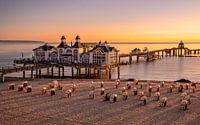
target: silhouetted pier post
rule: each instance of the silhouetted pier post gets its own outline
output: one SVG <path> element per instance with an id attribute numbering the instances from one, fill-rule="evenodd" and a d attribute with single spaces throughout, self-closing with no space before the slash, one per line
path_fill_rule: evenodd
<path id="1" fill-rule="evenodd" d="M 3 82 L 5 81 L 4 74 L 1 74 L 0 77 L 0 82 L 4 83 Z"/>
<path id="2" fill-rule="evenodd" d="M 25 79 L 25 69 L 23 72 L 23 79 Z"/>
<path id="3" fill-rule="evenodd" d="M 146 62 L 149 62 L 149 53 L 147 51 L 146 57 L 147 55 Z"/>
<path id="4" fill-rule="evenodd" d="M 64 79 L 64 65 L 62 68 L 62 76 Z"/>
<path id="5" fill-rule="evenodd" d="M 47 77 L 49 77 L 49 67 L 47 67 Z"/>
<path id="6" fill-rule="evenodd" d="M 96 68 L 94 68 L 94 76 L 96 79 Z"/>
<path id="7" fill-rule="evenodd" d="M 172 53 L 173 51 L 173 56 L 175 56 L 175 50 L 173 48 Z"/>
<path id="8" fill-rule="evenodd" d="M 98 68 L 97 72 L 97 76 L 100 80 L 100 70 Z"/>
<path id="9" fill-rule="evenodd" d="M 88 68 L 88 78 L 91 78 L 91 70 L 92 69 Z"/>
<path id="10" fill-rule="evenodd" d="M 78 68 L 78 78 L 80 78 L 81 70 L 81 68 Z"/>
<path id="11" fill-rule="evenodd" d="M 38 69 L 36 67 L 36 78 L 38 78 Z"/>
<path id="12" fill-rule="evenodd" d="M 169 53 L 170 51 L 170 56 L 172 56 L 172 50 L 170 48 Z"/>
<path id="13" fill-rule="evenodd" d="M 43 77 L 41 76 L 42 72 L 41 74 L 41 68 L 39 68 L 39 78 Z"/>
<path id="14" fill-rule="evenodd" d="M 132 55 L 130 53 L 129 58 L 129 64 L 132 64 Z"/>
<path id="15" fill-rule="evenodd" d="M 78 78 L 78 68 L 76 68 L 76 78 Z"/>
<path id="16" fill-rule="evenodd" d="M 54 67 L 52 65 L 51 70 L 51 76 L 53 79 L 54 75 Z"/>
<path id="17" fill-rule="evenodd" d="M 87 74 L 87 68 L 85 68 L 85 74 Z"/>
<path id="18" fill-rule="evenodd" d="M 111 68 L 110 67 L 108 68 L 109 72 L 109 81 L 111 78 Z"/>
<path id="19" fill-rule="evenodd" d="M 181 56 L 183 56 L 183 49 L 181 47 Z"/>
<path id="20" fill-rule="evenodd" d="M 179 50 L 177 49 L 176 57 L 177 56 L 179 56 Z"/>
<path id="21" fill-rule="evenodd" d="M 184 56 L 188 54 L 187 53 L 186 51 L 188 50 L 184 49 Z"/>
<path id="22" fill-rule="evenodd" d="M 74 77 L 74 69 L 75 68 L 71 67 L 71 75 L 73 79 Z"/>
<path id="23" fill-rule="evenodd" d="M 160 57 L 159 51 L 158 50 L 157 54 L 158 60 Z"/>
<path id="24" fill-rule="evenodd" d="M 120 79 L 120 66 L 117 67 L 118 71 L 118 79 Z"/>
<path id="25" fill-rule="evenodd" d="M 33 67 L 31 70 L 31 77 L 33 80 Z"/>
<path id="26" fill-rule="evenodd" d="M 137 58 L 136 61 L 138 64 L 139 60 L 139 54 L 137 54 Z"/>
<path id="27" fill-rule="evenodd" d="M 60 78 L 61 77 L 60 66 L 58 66 L 58 77 Z"/>

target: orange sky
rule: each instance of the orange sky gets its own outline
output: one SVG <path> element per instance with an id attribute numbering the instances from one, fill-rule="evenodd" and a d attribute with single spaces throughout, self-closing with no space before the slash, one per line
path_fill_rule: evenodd
<path id="1" fill-rule="evenodd" d="M 0 39 L 19 40 L 36 40 L 52 42 L 53 41 L 58 41 L 63 34 L 67 36 L 67 41 L 73 41 L 76 35 L 79 34 L 82 41 L 100 41 L 127 42 L 140 42 L 138 41 L 147 42 L 176 42 L 182 40 L 189 42 L 200 42 L 200 8 L 199 10 L 200 1 L 196 0 L 189 1 L 187 0 L 171 0 L 165 1 L 153 0 L 149 2 L 142 0 L 139 2 L 135 0 L 127 0 L 115 2 L 111 0 L 108 2 L 104 1 L 106 0 L 85 2 L 78 0 L 71 2 L 63 0 L 56 2 L 52 0 L 44 0 L 41 2 L 34 2 L 30 0 L 21 0 L 14 2 L 9 2 L 5 0 L 1 0 L 0 7 L 1 24 L 0 35 Z M 48 4 L 44 3 L 48 1 Z"/>

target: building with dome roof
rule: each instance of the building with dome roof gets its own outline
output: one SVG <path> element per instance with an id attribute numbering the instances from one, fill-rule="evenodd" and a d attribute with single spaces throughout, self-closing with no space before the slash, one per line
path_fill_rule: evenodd
<path id="1" fill-rule="evenodd" d="M 182 40 L 181 41 L 178 45 L 179 50 L 180 49 L 184 49 L 184 47 L 185 49 L 184 44 Z"/>

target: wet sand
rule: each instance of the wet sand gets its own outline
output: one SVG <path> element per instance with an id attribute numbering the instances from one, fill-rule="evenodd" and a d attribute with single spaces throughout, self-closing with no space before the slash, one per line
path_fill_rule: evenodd
<path id="1" fill-rule="evenodd" d="M 140 105 L 139 96 L 134 96 L 132 90 L 132 89 L 128 90 L 129 93 L 128 100 L 123 100 L 121 93 L 122 87 L 126 86 L 126 81 L 122 81 L 118 89 L 115 88 L 114 81 L 104 81 L 105 92 L 114 93 L 118 94 L 118 99 L 116 103 L 114 103 L 103 101 L 105 99 L 100 94 L 100 84 L 101 80 L 95 80 L 94 84 L 96 88 L 95 93 L 95 99 L 93 100 L 88 98 L 90 90 L 91 90 L 90 86 L 91 80 L 72 80 L 77 85 L 77 89 L 71 98 L 65 98 L 65 91 L 71 88 L 73 84 L 71 80 L 57 80 L 64 85 L 64 90 L 56 90 L 56 95 L 52 96 L 48 95 L 41 95 L 41 89 L 48 86 L 48 83 L 52 81 L 51 79 L 38 79 L 40 80 L 29 81 L 29 84 L 32 85 L 33 92 L 29 93 L 24 92 L 26 91 L 18 92 L 16 87 L 15 90 L 8 90 L 8 83 L 0 84 L 0 125 L 25 125 L 23 124 L 36 125 L 40 124 L 45 125 L 50 125 L 54 124 L 59 125 L 124 125 L 148 125 L 155 124 L 162 125 L 160 124 L 167 125 L 171 124 L 174 125 L 179 125 L 183 124 L 190 125 L 198 125 L 200 122 L 200 85 L 197 85 L 196 92 L 194 93 L 190 93 L 191 99 L 191 105 L 189 105 L 188 110 L 184 111 L 180 108 L 181 93 L 178 93 L 174 88 L 173 93 L 169 93 L 168 87 L 173 83 L 165 83 L 164 87 L 160 88 L 161 97 L 168 97 L 168 103 L 166 107 L 160 107 L 158 101 L 155 101 L 153 96 L 147 98 L 147 105 L 143 106 Z M 161 83 L 152 82 L 153 89 L 152 96 L 156 90 L 154 87 Z M 138 89 L 138 91 L 145 91 L 147 94 L 147 89 L 146 87 L 142 89 Z M 21 84 L 21 81 L 17 81 L 15 82 L 11 82 L 17 85 Z M 138 85 L 133 84 L 132 87 L 133 88 L 133 86 L 138 87 Z"/>

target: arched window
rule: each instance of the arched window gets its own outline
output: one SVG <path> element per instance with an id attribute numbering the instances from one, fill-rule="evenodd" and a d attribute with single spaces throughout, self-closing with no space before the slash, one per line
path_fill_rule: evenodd
<path id="1" fill-rule="evenodd" d="M 96 64 L 100 65 L 104 63 L 105 61 L 105 54 L 101 49 L 97 49 L 97 50 L 93 52 L 93 63 Z"/>
<path id="2" fill-rule="evenodd" d="M 63 49 L 60 49 L 59 52 L 61 55 L 63 53 Z"/>
<path id="3" fill-rule="evenodd" d="M 75 49 L 74 52 L 74 61 L 78 61 L 78 50 Z"/>
<path id="4" fill-rule="evenodd" d="M 87 54 L 83 54 L 82 57 L 82 63 L 89 63 L 89 56 Z"/>
<path id="5" fill-rule="evenodd" d="M 68 49 L 67 51 L 66 49 L 66 54 L 72 54 L 72 51 Z"/>

